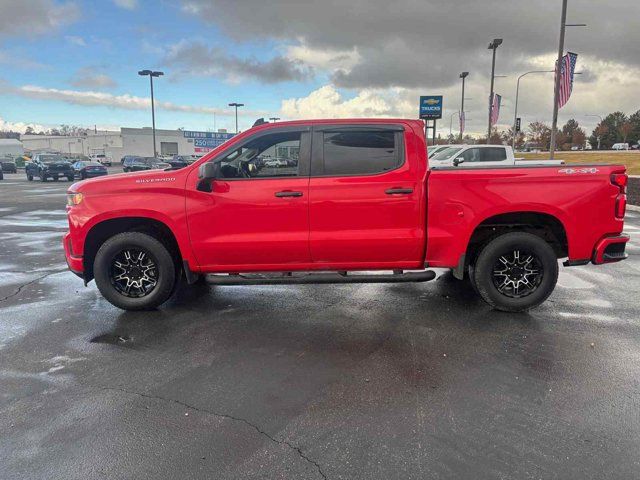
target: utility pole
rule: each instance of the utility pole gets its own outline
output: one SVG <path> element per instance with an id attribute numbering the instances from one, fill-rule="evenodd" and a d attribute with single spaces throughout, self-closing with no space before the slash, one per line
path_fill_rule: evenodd
<path id="1" fill-rule="evenodd" d="M 489 44 L 488 49 L 492 49 L 492 69 L 491 73 L 490 94 L 489 98 L 488 119 L 488 129 L 487 144 L 489 143 L 491 135 L 491 131 L 492 125 L 491 126 L 492 109 L 494 93 L 495 66 L 496 55 L 496 51 L 499 46 L 503 43 L 503 39 L 495 39 Z"/>
<path id="2" fill-rule="evenodd" d="M 466 78 L 469 74 L 469 72 L 463 72 L 459 75 L 462 80 L 462 89 L 461 102 L 461 106 L 459 114 L 459 121 L 464 116 L 464 112 L 465 88 L 465 80 Z M 460 139 L 460 143 L 462 143 L 463 133 L 462 125 L 460 123 L 460 133 L 459 137 Z"/>

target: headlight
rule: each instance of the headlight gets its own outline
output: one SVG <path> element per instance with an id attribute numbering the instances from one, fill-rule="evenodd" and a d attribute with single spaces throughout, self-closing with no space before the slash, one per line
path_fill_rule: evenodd
<path id="1" fill-rule="evenodd" d="M 83 200 L 83 194 L 81 193 L 67 193 L 67 205 L 70 206 L 75 206 L 80 204 Z"/>

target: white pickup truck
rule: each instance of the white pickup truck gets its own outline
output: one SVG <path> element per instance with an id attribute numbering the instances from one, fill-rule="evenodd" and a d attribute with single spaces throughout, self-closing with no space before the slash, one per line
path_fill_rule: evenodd
<path id="1" fill-rule="evenodd" d="M 429 155 L 430 168 L 458 166 L 462 164 L 466 167 L 484 167 L 507 166 L 519 164 L 534 165 L 560 165 L 564 164 L 564 160 L 527 160 L 515 157 L 512 147 L 501 145 L 449 145 L 445 148 L 439 149 L 433 156 Z"/>

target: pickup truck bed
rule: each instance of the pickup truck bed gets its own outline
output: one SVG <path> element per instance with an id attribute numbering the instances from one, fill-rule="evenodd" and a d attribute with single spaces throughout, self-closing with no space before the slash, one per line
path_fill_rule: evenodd
<path id="1" fill-rule="evenodd" d="M 177 170 L 115 175 L 76 183 L 69 189 L 69 232 L 63 241 L 69 267 L 87 282 L 94 279 L 103 295 L 116 306 L 127 309 L 153 308 L 164 302 L 177 287 L 181 274 L 191 283 L 204 275 L 211 282 L 226 284 L 395 281 L 425 281 L 433 278 L 431 267 L 451 268 L 458 279 L 469 278 L 471 286 L 493 307 L 514 312 L 537 306 L 552 293 L 558 274 L 558 258 L 568 265 L 624 260 L 627 237 L 623 234 L 626 178 L 624 165 L 516 166 L 501 168 L 450 168 L 429 170 L 422 121 L 397 119 L 299 121 L 260 125 L 240 134 L 190 166 Z M 357 271 L 378 271 L 375 278 Z M 276 157 L 284 160 L 277 165 L 268 160 Z"/>

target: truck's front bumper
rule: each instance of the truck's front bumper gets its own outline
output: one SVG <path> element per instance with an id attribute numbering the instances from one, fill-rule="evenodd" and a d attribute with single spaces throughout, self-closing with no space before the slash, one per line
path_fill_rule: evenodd
<path id="1" fill-rule="evenodd" d="M 626 259 L 628 255 L 625 251 L 626 244 L 630 238 L 628 234 L 619 234 L 619 235 L 603 238 L 596 244 L 592 258 L 592 262 L 595 264 L 600 264 L 617 262 Z"/>
<path id="2" fill-rule="evenodd" d="M 63 243 L 65 254 L 66 261 L 69 268 L 73 273 L 80 277 L 84 279 L 84 273 L 83 257 L 78 255 L 74 255 L 72 250 L 71 237 L 71 233 L 67 232 L 63 238 Z"/>

